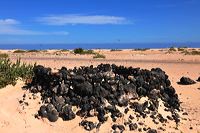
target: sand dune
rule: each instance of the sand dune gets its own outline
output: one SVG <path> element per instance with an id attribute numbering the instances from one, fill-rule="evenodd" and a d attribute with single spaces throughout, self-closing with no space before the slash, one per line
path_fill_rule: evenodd
<path id="1" fill-rule="evenodd" d="M 107 59 L 93 59 L 91 55 L 75 55 L 69 52 L 61 54 L 55 54 L 55 51 L 50 51 L 46 53 L 37 53 L 13 54 L 12 52 L 4 51 L 0 51 L 8 53 L 12 61 L 15 61 L 19 56 L 23 62 L 30 63 L 35 63 L 50 67 L 56 70 L 64 66 L 68 68 L 72 68 L 76 66 L 91 65 L 97 65 L 101 63 L 114 63 L 117 65 L 123 65 L 127 66 L 140 67 L 144 69 L 149 69 L 153 68 L 158 67 L 162 68 L 168 74 L 173 86 L 176 90 L 182 103 L 181 106 L 187 113 L 188 111 L 188 116 L 183 116 L 188 120 L 183 120 L 180 124 L 177 131 L 174 127 L 173 123 L 167 123 L 167 127 L 166 132 L 185 132 L 183 133 L 193 132 L 195 133 L 200 132 L 200 90 L 197 88 L 200 88 L 200 82 L 196 83 L 197 84 L 186 86 L 176 84 L 182 76 L 188 76 L 195 80 L 200 76 L 200 60 L 199 56 L 191 55 L 184 55 L 177 52 L 170 54 L 166 54 L 166 50 L 160 51 L 161 50 L 135 51 L 130 50 L 116 51 L 112 52 L 108 50 L 95 50 L 105 55 Z M 77 125 L 81 118 L 77 117 L 74 120 L 65 122 L 60 119 L 55 123 L 51 123 L 44 119 L 37 119 L 33 116 L 38 110 L 40 106 L 39 101 L 39 95 L 34 101 L 32 95 L 28 92 L 22 89 L 24 85 L 23 81 L 19 81 L 15 87 L 10 85 L 5 88 L 0 89 L 0 132 L 38 132 L 42 133 L 49 132 L 87 132 Z M 111 132 L 111 120 L 105 124 L 103 124 L 99 132 Z M 22 98 L 23 94 L 29 95 L 26 100 L 30 106 L 21 106 L 18 101 Z M 147 124 L 152 124 L 150 121 L 146 121 Z M 95 122 L 95 118 L 93 118 Z"/>

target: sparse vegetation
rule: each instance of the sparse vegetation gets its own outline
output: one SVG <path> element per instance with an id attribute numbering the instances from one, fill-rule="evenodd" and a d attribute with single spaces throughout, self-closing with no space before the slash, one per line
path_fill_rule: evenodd
<path id="1" fill-rule="evenodd" d="M 77 48 L 72 51 L 76 54 L 97 54 L 92 50 L 85 50 L 81 48 Z"/>
<path id="2" fill-rule="evenodd" d="M 41 52 L 38 50 L 34 49 L 33 50 L 29 50 L 26 52 Z"/>
<path id="3" fill-rule="evenodd" d="M 4 58 L 8 58 L 9 56 L 9 55 L 5 53 L 1 53 L 0 55 L 0 59 Z"/>
<path id="4" fill-rule="evenodd" d="M 184 51 L 186 48 L 179 47 L 178 50 L 179 51 Z"/>
<path id="5" fill-rule="evenodd" d="M 22 78 L 22 79 L 27 81 L 28 80 L 32 78 L 33 74 L 33 67 L 32 65 L 28 65 L 24 63 L 21 63 L 20 59 L 19 59 L 14 63 L 11 62 L 9 58 L 3 58 L 1 59 L 0 60 L 0 88 L 2 88 L 9 84 L 15 85 L 18 78 Z"/>
<path id="6" fill-rule="evenodd" d="M 194 50 L 191 51 L 185 50 L 181 52 L 182 54 L 189 55 L 200 55 L 200 51 Z"/>
<path id="7" fill-rule="evenodd" d="M 169 50 L 171 52 L 176 51 L 176 48 L 174 47 L 170 47 Z"/>
<path id="8" fill-rule="evenodd" d="M 64 52 L 68 52 L 70 50 L 66 49 L 62 49 L 59 51 Z"/>
<path id="9" fill-rule="evenodd" d="M 180 47 L 176 48 L 179 50 L 177 51 L 184 51 L 189 47 L 185 46 Z"/>
<path id="10" fill-rule="evenodd" d="M 150 48 L 137 48 L 132 50 L 136 51 L 143 51 L 150 50 Z"/>
<path id="11" fill-rule="evenodd" d="M 113 51 L 122 51 L 122 49 L 111 49 L 110 51 L 112 52 Z"/>
<path id="12" fill-rule="evenodd" d="M 39 50 L 42 52 L 48 52 L 48 50 Z"/>
<path id="13" fill-rule="evenodd" d="M 87 54 L 97 54 L 92 50 L 84 50 L 84 52 L 82 53 Z"/>
<path id="14" fill-rule="evenodd" d="M 94 60 L 96 58 L 106 58 L 105 55 L 97 53 L 97 54 L 93 56 Z"/>
<path id="15" fill-rule="evenodd" d="M 194 50 L 195 51 L 191 51 L 190 54 L 191 55 L 200 55 L 200 51 Z"/>
<path id="16" fill-rule="evenodd" d="M 18 49 L 19 50 L 16 50 L 12 53 L 26 53 L 27 51 L 26 50 L 22 50 Z"/>

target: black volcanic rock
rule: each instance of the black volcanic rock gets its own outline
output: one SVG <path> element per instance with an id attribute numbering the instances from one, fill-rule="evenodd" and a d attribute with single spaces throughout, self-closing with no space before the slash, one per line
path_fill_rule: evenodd
<path id="1" fill-rule="evenodd" d="M 200 81 L 200 75 L 197 80 L 199 83 Z"/>
<path id="2" fill-rule="evenodd" d="M 139 126 L 135 123 L 131 123 L 130 125 L 129 123 L 129 130 L 132 131 L 137 129 L 138 127 Z"/>
<path id="3" fill-rule="evenodd" d="M 90 121 L 84 120 L 82 120 L 80 124 L 80 125 L 84 127 L 85 130 L 90 131 L 94 129 L 96 127 L 94 123 Z"/>
<path id="4" fill-rule="evenodd" d="M 48 111 L 47 117 L 50 122 L 54 122 L 58 120 L 59 113 L 54 109 L 55 110 L 53 110 L 49 112 Z"/>
<path id="5" fill-rule="evenodd" d="M 184 85 L 189 85 L 197 83 L 196 82 L 188 77 L 181 77 L 179 84 Z"/>
<path id="6" fill-rule="evenodd" d="M 149 133 L 157 133 L 157 130 L 153 129 L 150 129 L 146 132 Z"/>
<path id="7" fill-rule="evenodd" d="M 73 111 L 72 110 L 72 106 L 70 105 L 66 106 L 63 107 L 61 118 L 62 116 L 63 120 L 71 120 L 75 118 L 75 115 Z"/>

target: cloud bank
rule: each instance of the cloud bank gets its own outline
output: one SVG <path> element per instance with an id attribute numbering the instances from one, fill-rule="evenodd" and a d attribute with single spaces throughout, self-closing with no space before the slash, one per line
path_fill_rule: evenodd
<path id="1" fill-rule="evenodd" d="M 0 19 L 0 35 L 68 35 L 69 33 L 64 31 L 52 32 L 40 31 L 36 31 L 24 29 L 19 27 L 20 22 L 14 19 Z"/>
<path id="2" fill-rule="evenodd" d="M 37 18 L 37 22 L 38 21 L 45 24 L 52 25 L 59 25 L 76 24 L 91 24 L 96 25 L 113 24 L 125 24 L 129 23 L 127 19 L 123 17 L 114 16 L 98 15 L 89 15 L 71 14 L 66 14 L 62 15 L 53 15 Z"/>

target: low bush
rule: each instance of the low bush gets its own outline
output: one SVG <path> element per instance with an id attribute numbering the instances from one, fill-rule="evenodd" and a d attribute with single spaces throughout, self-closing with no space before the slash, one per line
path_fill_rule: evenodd
<path id="1" fill-rule="evenodd" d="M 20 50 L 16 50 L 12 53 L 23 53 L 28 52 L 26 50 L 22 50 L 18 49 Z"/>
<path id="2" fill-rule="evenodd" d="M 11 62 L 10 59 L 6 58 L 2 58 L 1 60 L 0 58 L 0 88 L 2 88 L 9 84 L 15 85 L 18 78 L 22 78 L 23 80 L 27 81 L 32 78 L 33 74 L 33 67 L 35 66 L 31 65 L 28 65 L 24 63 L 21 63 L 20 59 L 19 59 L 14 63 Z"/>
<path id="3" fill-rule="evenodd" d="M 150 50 L 150 48 L 138 48 L 134 49 L 134 51 L 143 51 Z"/>
<path id="4" fill-rule="evenodd" d="M 77 48 L 72 51 L 76 54 L 97 54 L 92 50 L 85 50 L 81 48 Z"/>
<path id="5" fill-rule="evenodd" d="M 68 52 L 70 50 L 66 49 L 62 49 L 59 51 L 64 52 Z"/>
<path id="6" fill-rule="evenodd" d="M 191 51 L 189 51 L 185 50 L 181 52 L 182 54 L 189 55 L 200 55 L 200 51 L 195 50 Z"/>
<path id="7" fill-rule="evenodd" d="M 110 51 L 112 52 L 113 51 L 123 51 L 120 49 L 111 49 Z"/>
<path id="8" fill-rule="evenodd" d="M 33 50 L 29 50 L 26 52 L 41 52 L 38 50 L 34 49 Z"/>
<path id="9" fill-rule="evenodd" d="M 97 54 L 93 56 L 94 60 L 96 58 L 106 58 L 105 55 L 97 53 Z"/>
<path id="10" fill-rule="evenodd" d="M 76 54 L 83 54 L 84 50 L 85 49 L 79 48 L 77 48 L 72 51 Z"/>
<path id="11" fill-rule="evenodd" d="M 181 47 L 180 47 L 179 46 L 178 51 L 184 51 L 186 49 Z"/>
<path id="12" fill-rule="evenodd" d="M 171 47 L 170 46 L 169 51 L 173 52 L 171 51 L 176 51 L 176 48 L 175 47 Z"/>
<path id="13" fill-rule="evenodd" d="M 0 54 L 0 58 L 8 58 L 9 56 L 9 55 L 5 53 L 1 53 L 3 54 Z"/>
<path id="14" fill-rule="evenodd" d="M 194 50 L 195 51 L 191 51 L 190 54 L 193 55 L 200 55 L 200 51 Z"/>

